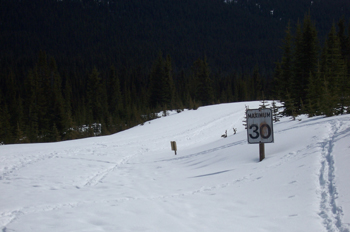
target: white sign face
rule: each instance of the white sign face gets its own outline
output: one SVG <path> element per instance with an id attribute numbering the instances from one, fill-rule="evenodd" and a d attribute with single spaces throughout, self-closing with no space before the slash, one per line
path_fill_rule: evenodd
<path id="1" fill-rule="evenodd" d="M 270 109 L 251 109 L 246 111 L 247 117 L 247 131 L 248 143 L 252 144 L 257 143 L 274 143 L 273 129 L 272 110 Z"/>

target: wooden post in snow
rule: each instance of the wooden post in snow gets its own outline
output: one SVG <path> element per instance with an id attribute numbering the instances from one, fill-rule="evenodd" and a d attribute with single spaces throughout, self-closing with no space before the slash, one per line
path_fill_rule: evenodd
<path id="1" fill-rule="evenodd" d="M 177 154 L 177 146 L 175 141 L 171 141 L 171 148 L 175 153 L 176 156 Z"/>
<path id="2" fill-rule="evenodd" d="M 259 153 L 260 161 L 259 159 L 260 163 L 265 157 L 265 150 L 264 143 L 261 143 L 260 141 L 259 146 Z"/>

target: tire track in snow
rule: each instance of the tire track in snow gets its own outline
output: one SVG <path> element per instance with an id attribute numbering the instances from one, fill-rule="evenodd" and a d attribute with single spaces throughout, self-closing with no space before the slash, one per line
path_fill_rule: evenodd
<path id="1" fill-rule="evenodd" d="M 6 165 L 6 161 L 2 162 L 5 163 L 5 165 L 1 171 L 0 169 L 0 180 L 10 180 L 14 174 L 17 171 L 26 167 L 46 160 L 51 159 L 57 156 L 57 152 L 52 152 L 48 154 L 44 153 L 40 153 L 37 155 L 21 155 L 16 162 L 11 163 L 10 165 Z"/>
<path id="2" fill-rule="evenodd" d="M 338 193 L 335 184 L 335 164 L 333 152 L 334 144 L 339 133 L 339 128 L 341 128 L 342 122 L 334 120 L 330 121 L 331 129 L 329 137 L 325 139 L 325 141 L 321 143 L 322 148 L 322 152 L 321 167 L 319 177 L 319 182 L 321 190 L 321 198 L 320 211 L 319 216 L 323 218 L 323 222 L 328 232 L 349 232 L 349 228 L 342 224 L 341 220 L 343 213 L 341 206 L 338 206 L 336 200 L 338 197 Z"/>
<path id="3" fill-rule="evenodd" d="M 148 150 L 143 149 L 143 145 L 141 145 L 141 147 L 140 151 L 135 153 L 136 154 L 126 156 L 124 157 L 117 163 L 112 166 L 94 174 L 94 175 L 87 179 L 83 185 L 84 187 L 91 186 L 95 186 L 103 181 L 108 175 L 116 170 L 121 166 L 124 164 L 125 164 L 133 157 L 143 152 L 147 152 Z"/>
<path id="4" fill-rule="evenodd" d="M 83 185 L 84 187 L 89 186 L 95 186 L 99 183 L 111 172 L 116 169 L 119 165 L 120 164 L 117 164 L 113 166 L 95 174 L 87 179 Z"/>
<path id="5" fill-rule="evenodd" d="M 5 212 L 0 213 L 0 223 L 1 231 L 3 232 L 7 232 L 7 226 L 9 225 L 20 218 L 21 216 L 33 213 L 42 212 L 48 212 L 58 210 L 65 208 L 74 208 L 81 204 L 80 203 L 74 202 L 70 203 L 50 204 L 36 206 L 24 207 L 24 208 L 11 211 Z"/>
<path id="6" fill-rule="evenodd" d="M 6 232 L 7 230 L 6 226 L 8 225 L 18 218 L 19 215 L 24 214 L 21 211 L 17 210 L 10 212 L 4 212 L 0 213 L 0 224 L 1 230 L 2 232 Z"/>
<path id="7" fill-rule="evenodd" d="M 78 207 L 82 205 L 104 203 L 108 203 L 109 200 L 105 201 L 83 201 L 71 202 L 52 204 L 46 204 L 26 207 L 9 211 L 0 211 L 0 232 L 7 232 L 8 230 L 7 226 L 9 225 L 23 216 L 29 214 L 41 212 L 49 212 L 64 209 L 70 208 L 74 208 Z M 114 165 L 101 171 L 97 172 L 89 178 L 80 186 L 76 186 L 76 188 L 96 186 L 98 184 L 111 173 L 130 160 L 133 156 L 137 155 L 141 152 L 145 152 L 143 148 L 141 147 L 139 152 L 132 155 L 125 156 L 116 163 L 108 161 L 83 158 L 61 157 L 60 158 L 83 160 L 93 162 L 100 162 Z M 21 162 L 22 166 L 18 165 L 14 168 L 8 171 L 4 176 L 6 177 L 14 171 L 27 166 L 27 165 L 55 157 L 59 157 L 57 152 L 53 152 L 48 155 L 35 157 L 37 159 L 30 159 L 30 161 L 25 163 Z M 117 198 L 116 202 L 121 202 L 130 200 L 133 198 L 127 197 Z M 71 153 L 76 154 L 76 152 L 72 152 L 77 150 L 72 150 L 71 149 Z M 89 151 L 95 152 L 97 148 L 91 150 Z M 0 178 L 1 181 L 1 175 Z"/>
<path id="8" fill-rule="evenodd" d="M 69 209 L 73 209 L 81 206 L 92 205 L 110 204 L 121 203 L 131 201 L 156 200 L 163 199 L 176 198 L 180 198 L 209 192 L 228 187 L 238 183 L 244 182 L 251 179 L 252 174 L 244 176 L 229 182 L 221 183 L 214 185 L 207 186 L 203 186 L 189 190 L 182 191 L 178 193 L 164 194 L 156 195 L 145 197 L 141 195 L 132 197 L 128 196 L 123 196 L 116 198 L 105 199 L 101 200 L 81 201 L 69 202 L 65 202 L 53 204 L 45 204 L 33 206 L 29 206 L 11 211 L 5 212 L 0 213 L 0 228 L 2 232 L 8 232 L 8 225 L 9 225 L 23 216 L 34 213 L 49 212 L 60 210 Z M 124 158 L 116 167 L 128 161 L 128 158 Z"/>

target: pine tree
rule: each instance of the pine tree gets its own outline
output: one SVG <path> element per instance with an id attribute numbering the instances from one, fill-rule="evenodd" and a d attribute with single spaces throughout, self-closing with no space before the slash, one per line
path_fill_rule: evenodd
<path id="1" fill-rule="evenodd" d="M 71 83 L 68 78 L 67 78 L 65 82 L 64 92 L 65 108 L 65 129 L 62 131 L 63 137 L 62 139 L 65 140 L 77 139 L 78 137 L 78 130 L 76 126 L 72 112 L 72 87 Z"/>
<path id="2" fill-rule="evenodd" d="M 333 112 L 338 106 L 340 103 L 340 113 L 344 113 L 344 106 L 345 108 L 344 100 L 348 93 L 346 90 L 347 88 L 347 79 L 346 66 L 341 53 L 341 48 L 339 38 L 336 32 L 334 23 L 326 41 L 325 48 L 322 55 L 322 65 L 321 69 L 324 77 L 324 88 L 325 94 L 333 96 L 327 100 L 327 107 L 331 107 L 331 109 L 325 110 L 326 114 L 329 117 L 332 113 L 326 113 L 328 112 Z M 331 100 L 332 98 L 332 102 L 328 102 Z"/>
<path id="3" fill-rule="evenodd" d="M 175 103 L 175 87 L 173 79 L 173 73 L 171 59 L 169 55 L 164 60 L 161 52 L 160 52 L 157 59 L 154 63 L 150 75 L 150 82 L 149 103 L 152 109 L 153 108 L 166 109 L 170 109 L 174 107 Z"/>
<path id="4" fill-rule="evenodd" d="M 69 110 L 66 114 L 67 120 L 67 125 L 66 123 L 67 129 L 62 133 L 64 134 L 63 138 L 64 140 L 68 140 L 77 139 L 79 136 L 78 128 L 76 126 L 73 120 L 73 118 L 70 111 Z"/>
<path id="5" fill-rule="evenodd" d="M 345 19 L 343 18 L 339 20 L 338 25 L 339 30 L 337 35 L 338 35 L 339 40 L 341 49 L 341 53 L 344 60 L 347 59 L 350 54 L 348 53 L 350 52 L 349 49 L 350 49 L 349 45 L 349 36 L 348 38 L 345 34 Z"/>
<path id="6" fill-rule="evenodd" d="M 6 144 L 9 144 L 14 142 L 15 141 L 14 136 L 14 129 L 11 124 L 10 122 L 11 116 L 8 109 L 6 102 L 2 107 L 0 116 L 1 115 L 2 115 L 1 120 L 2 129 L 0 132 L 0 138 L 2 138 L 2 141 L 0 141 Z"/>
<path id="7" fill-rule="evenodd" d="M 264 109 L 268 108 L 269 106 L 269 105 L 265 98 L 264 92 L 262 91 L 261 97 L 262 95 L 261 105 L 260 103 L 259 108 Z"/>
<path id="8" fill-rule="evenodd" d="M 15 74 L 13 71 L 14 70 L 10 70 L 8 75 L 7 76 L 6 81 L 6 85 L 4 97 L 5 103 L 7 104 L 8 108 L 8 112 L 11 117 L 9 122 L 12 128 L 16 128 L 17 117 L 17 105 L 18 107 L 17 100 L 17 89 L 18 91 Z"/>
<path id="9" fill-rule="evenodd" d="M 118 120 L 121 114 L 122 116 L 123 106 L 123 101 L 120 84 L 120 80 L 117 74 L 116 70 L 113 65 L 110 69 L 109 83 L 108 94 L 108 98 L 109 111 L 112 116 L 112 122 L 113 124 L 117 124 L 119 120 Z"/>
<path id="10" fill-rule="evenodd" d="M 303 28 L 298 24 L 296 33 L 295 42 L 294 63 L 293 78 L 293 87 L 290 93 L 292 94 L 291 96 L 295 104 L 295 112 L 298 113 L 301 108 L 301 101 L 305 102 L 306 100 L 308 83 L 310 74 L 315 75 L 317 69 L 318 51 L 318 42 L 317 33 L 316 29 L 314 25 L 311 21 L 310 15 L 309 14 L 305 16 L 303 24 Z"/>
<path id="11" fill-rule="evenodd" d="M 65 111 L 68 112 L 72 112 L 72 96 L 73 94 L 72 89 L 72 85 L 69 78 L 67 77 L 65 81 L 64 91 L 65 107 Z"/>
<path id="12" fill-rule="evenodd" d="M 275 90 L 276 95 L 279 99 L 284 100 L 286 91 L 287 92 L 291 92 L 291 83 L 293 75 L 292 72 L 293 59 L 292 48 L 292 38 L 290 22 L 289 22 L 287 27 L 286 32 L 285 38 L 283 42 L 284 43 L 283 48 L 283 54 L 281 62 L 276 64 L 276 67 L 274 81 L 276 83 Z"/>
<path id="13" fill-rule="evenodd" d="M 33 70 L 29 70 L 26 81 L 26 98 L 27 98 L 29 103 L 27 107 L 27 123 L 26 133 L 31 143 L 32 142 L 36 142 L 38 141 L 39 131 L 39 110 L 38 101 L 39 87 L 38 76 L 36 72 L 37 70 L 35 69 Z"/>
<path id="14" fill-rule="evenodd" d="M 16 143 L 20 143 L 24 142 L 25 138 L 25 137 L 22 130 L 21 129 L 19 125 L 19 123 L 17 123 L 16 134 L 15 144 Z"/>
<path id="15" fill-rule="evenodd" d="M 28 139 L 25 133 L 25 129 L 24 114 L 23 102 L 21 97 L 19 96 L 17 101 L 16 116 L 15 114 L 17 122 L 17 126 L 16 137 L 18 142 L 20 138 L 21 140 L 21 142 L 28 142 Z"/>
<path id="16" fill-rule="evenodd" d="M 165 98 L 166 96 L 165 92 L 166 90 L 164 89 L 166 84 L 164 82 L 166 74 L 165 71 L 164 67 L 165 67 L 164 61 L 162 55 L 162 53 L 160 52 L 157 59 L 153 65 L 150 75 L 150 91 L 149 95 L 150 95 L 149 99 L 149 103 L 152 108 L 162 107 L 166 102 Z"/>
<path id="17" fill-rule="evenodd" d="M 96 67 L 94 67 L 88 79 L 87 94 L 87 100 L 89 123 L 102 122 L 107 115 L 107 96 L 105 86 Z"/>
<path id="18" fill-rule="evenodd" d="M 172 64 L 170 55 L 167 55 L 164 66 L 164 74 L 165 72 L 164 81 L 164 103 L 169 107 L 167 108 L 173 109 L 175 104 L 175 87 L 173 79 L 173 75 Z"/>
<path id="19" fill-rule="evenodd" d="M 291 116 L 293 121 L 294 119 L 295 121 L 295 119 L 297 115 L 298 114 L 296 109 L 294 100 L 289 92 L 287 92 L 286 95 L 286 99 L 283 105 L 284 105 L 284 115 Z"/>
<path id="20" fill-rule="evenodd" d="M 59 132 L 57 128 L 55 123 L 53 123 L 52 129 L 50 133 L 50 141 L 52 141 L 56 142 L 61 141 L 61 137 Z"/>
<path id="21" fill-rule="evenodd" d="M 314 77 L 310 72 L 309 81 L 307 92 L 307 104 L 306 102 L 307 113 L 309 117 L 315 116 L 320 114 L 320 97 L 322 93 L 322 89 L 320 83 L 321 83 L 320 78 L 320 72 L 317 72 Z"/>
<path id="22" fill-rule="evenodd" d="M 249 110 L 249 106 L 245 105 L 245 113 L 244 118 L 242 122 L 243 122 L 243 126 L 244 126 L 246 130 L 247 128 L 247 111 Z"/>
<path id="23" fill-rule="evenodd" d="M 280 121 L 280 117 L 281 117 L 279 110 L 280 107 L 278 107 L 276 102 L 274 99 L 272 102 L 272 107 L 273 121 L 276 122 Z"/>
<path id="24" fill-rule="evenodd" d="M 259 67 L 256 65 L 253 70 L 252 79 L 252 84 L 250 90 L 251 88 L 252 94 L 252 98 L 258 100 L 264 100 L 264 96 L 260 93 L 263 93 L 263 81 L 262 79 L 259 71 Z"/>
<path id="25" fill-rule="evenodd" d="M 323 91 L 321 100 L 322 102 L 321 106 L 321 110 L 324 115 L 328 117 L 333 116 L 335 113 L 335 101 L 336 97 L 333 96 L 330 90 L 329 86 L 329 82 L 326 77 L 324 77 L 323 84 Z"/>
<path id="26" fill-rule="evenodd" d="M 37 85 L 33 91 L 35 91 L 37 105 L 38 109 L 37 111 L 39 136 L 38 139 L 41 138 L 42 141 L 48 141 L 47 137 L 51 130 L 50 121 L 50 105 L 52 98 L 52 88 L 53 78 L 50 74 L 46 53 L 44 51 L 40 51 L 38 57 L 37 65 L 33 68 L 35 69 L 34 74 L 35 84 Z"/>
<path id="27" fill-rule="evenodd" d="M 281 64 L 280 62 L 276 62 L 276 64 L 273 76 L 273 95 L 274 97 L 283 101 L 284 92 L 286 92 L 283 89 L 284 83 L 281 78 L 282 74 L 282 69 Z"/>
<path id="28" fill-rule="evenodd" d="M 65 110 L 66 107 L 64 103 L 64 100 L 62 92 L 62 83 L 61 78 L 58 72 L 56 62 L 54 58 L 51 58 L 50 61 L 50 66 L 49 64 L 51 79 L 51 94 L 52 96 L 49 108 L 50 117 L 51 121 L 50 123 L 51 127 L 55 129 L 54 132 L 56 135 L 56 129 L 59 136 L 64 131 L 68 130 L 67 123 L 67 116 Z M 54 141 L 60 141 L 61 139 L 62 138 L 58 138 L 58 134 L 53 137 Z"/>
<path id="29" fill-rule="evenodd" d="M 199 59 L 195 61 L 192 67 L 194 77 L 197 83 L 196 88 L 196 100 L 197 100 L 203 105 L 208 105 L 213 103 L 214 98 L 212 85 L 212 81 L 210 78 L 210 73 L 208 64 L 205 56 L 204 60 Z"/>

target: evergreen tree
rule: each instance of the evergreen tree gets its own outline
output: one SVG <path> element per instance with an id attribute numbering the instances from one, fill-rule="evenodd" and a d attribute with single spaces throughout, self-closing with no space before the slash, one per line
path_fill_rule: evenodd
<path id="1" fill-rule="evenodd" d="M 108 89 L 108 98 L 109 111 L 112 117 L 112 122 L 113 124 L 117 124 L 119 120 L 119 118 L 122 114 L 123 108 L 123 101 L 120 84 L 120 80 L 117 74 L 116 70 L 113 65 L 110 70 L 109 82 Z"/>
<path id="2" fill-rule="evenodd" d="M 28 140 L 25 133 L 25 129 L 24 114 L 23 102 L 21 97 L 19 95 L 17 102 L 16 114 L 17 124 L 17 130 L 16 137 L 18 142 L 20 138 L 22 142 L 28 142 Z"/>
<path id="3" fill-rule="evenodd" d="M 26 93 L 26 99 L 27 97 L 29 103 L 28 106 L 27 113 L 28 111 L 26 134 L 27 134 L 30 141 L 31 142 L 36 142 L 38 141 L 39 131 L 39 118 L 38 93 L 39 85 L 38 80 L 38 76 L 36 73 L 36 69 L 32 70 L 29 70 L 28 75 L 26 81 L 27 90 Z"/>
<path id="4" fill-rule="evenodd" d="M 286 108 L 285 114 L 289 115 L 293 114 L 294 116 L 300 113 L 305 113 L 306 109 L 312 109 L 314 115 L 317 110 L 316 103 L 318 100 L 315 95 L 320 92 L 313 89 L 316 88 L 318 75 L 316 75 L 318 64 L 318 43 L 317 32 L 315 27 L 311 20 L 310 14 L 306 14 L 302 26 L 299 21 L 297 24 L 293 46 L 290 23 L 288 24 L 284 41 L 282 62 L 276 64 L 275 74 L 274 75 L 275 91 L 276 97 L 280 98 L 283 101 Z M 307 102 L 307 107 L 303 104 Z M 308 91 L 314 91 L 312 94 Z"/>
<path id="5" fill-rule="evenodd" d="M 309 82 L 307 92 L 307 104 L 306 102 L 307 113 L 309 117 L 315 116 L 320 114 L 320 98 L 322 94 L 322 88 L 320 84 L 321 82 L 320 77 L 321 73 L 317 72 L 314 77 L 310 72 L 309 78 Z"/>
<path id="6" fill-rule="evenodd" d="M 262 95 L 263 91 L 263 81 L 260 74 L 259 69 L 260 68 L 256 65 L 253 70 L 252 79 L 252 84 L 250 89 L 252 93 L 252 99 L 257 100 L 264 100 L 264 96 Z"/>
<path id="7" fill-rule="evenodd" d="M 281 64 L 280 62 L 276 62 L 275 71 L 274 69 L 273 78 L 273 95 L 274 97 L 283 101 L 284 92 L 283 87 L 283 82 L 281 79 L 282 73 L 282 69 Z"/>
<path id="8" fill-rule="evenodd" d="M 171 59 L 170 55 L 167 55 L 164 66 L 164 74 L 165 72 L 164 81 L 164 102 L 168 107 L 169 108 L 173 109 L 175 104 L 175 86 L 173 80 L 173 73 Z"/>
<path id="9" fill-rule="evenodd" d="M 343 18 L 339 20 L 338 25 L 339 30 L 338 32 L 338 36 L 340 44 L 341 49 L 341 53 L 344 60 L 348 59 L 350 54 L 349 55 L 350 51 L 349 42 L 349 37 L 346 36 L 345 31 L 345 19 Z M 350 26 L 349 27 L 350 29 Z"/>
<path id="10" fill-rule="evenodd" d="M 294 120 L 298 114 L 296 109 L 294 100 L 289 92 L 287 92 L 286 95 L 286 99 L 283 105 L 284 105 L 284 115 L 291 116 L 293 121 Z"/>
<path id="11" fill-rule="evenodd" d="M 51 130 L 50 121 L 51 123 L 50 114 L 50 104 L 52 100 L 52 91 L 53 76 L 50 75 L 49 66 L 48 66 L 46 53 L 44 51 L 40 51 L 38 56 L 38 60 L 36 65 L 34 69 L 35 69 L 34 76 L 36 86 L 35 87 L 36 97 L 36 101 L 38 109 L 37 111 L 39 136 L 38 139 L 41 138 L 42 141 L 48 141 L 47 137 Z"/>
<path id="12" fill-rule="evenodd" d="M 2 138 L 2 141 L 0 141 L 6 144 L 9 144 L 14 142 L 14 129 L 11 124 L 10 122 L 11 116 L 8 110 L 7 104 L 4 104 L 1 110 L 1 125 L 2 127 L 0 133 L 0 138 Z"/>
<path id="13" fill-rule="evenodd" d="M 290 95 L 291 93 L 290 98 L 293 98 L 293 102 L 296 103 L 295 99 L 299 99 L 301 95 L 301 92 L 303 88 L 301 79 L 302 79 L 304 70 L 303 69 L 303 61 L 304 57 L 303 52 L 303 42 L 302 27 L 299 21 L 298 21 L 295 34 L 294 41 L 293 62 L 292 73 L 291 88 L 288 92 Z M 286 97 L 287 99 L 287 95 L 285 95 Z"/>
<path id="14" fill-rule="evenodd" d="M 279 110 L 280 107 L 278 107 L 276 102 L 274 99 L 272 102 L 272 108 L 273 120 L 275 123 L 279 121 L 280 121 L 280 117 L 281 117 Z"/>
<path id="15" fill-rule="evenodd" d="M 208 65 L 206 58 L 203 60 L 199 59 L 195 61 L 192 67 L 195 79 L 197 83 L 196 90 L 196 99 L 203 105 L 208 105 L 213 103 L 214 98 L 212 85 L 212 81 L 210 78 L 210 73 Z"/>
<path id="16" fill-rule="evenodd" d="M 297 29 L 295 40 L 294 66 L 293 75 L 293 88 L 291 92 L 291 96 L 294 100 L 296 108 L 295 109 L 297 114 L 301 108 L 301 102 L 306 102 L 307 90 L 310 73 L 311 75 L 315 75 L 317 69 L 318 53 L 318 43 L 317 32 L 315 27 L 311 20 L 310 14 L 305 16 L 302 30 L 300 24 L 298 24 Z"/>
<path id="17" fill-rule="evenodd" d="M 17 123 L 16 132 L 16 136 L 15 143 L 23 143 L 25 140 L 26 139 L 24 135 L 22 130 L 21 129 L 19 125 L 19 123 Z"/>
<path id="18" fill-rule="evenodd" d="M 291 91 L 292 74 L 293 57 L 292 50 L 292 41 L 291 26 L 289 21 L 286 31 L 286 33 L 285 38 L 283 42 L 284 43 L 283 48 L 283 54 L 281 62 L 276 65 L 275 76 L 274 80 L 275 82 L 276 87 L 275 93 L 276 91 L 276 97 L 277 97 L 282 100 L 286 99 L 285 98 L 285 93 Z"/>
<path id="19" fill-rule="evenodd" d="M 149 104 L 151 108 L 156 108 L 169 109 L 174 107 L 175 103 L 175 87 L 173 79 L 173 72 L 172 68 L 171 59 L 169 55 L 164 60 L 161 52 L 160 52 L 157 59 L 154 63 L 150 75 L 150 81 Z"/>
<path id="20" fill-rule="evenodd" d="M 73 103 L 72 98 L 73 93 L 72 92 L 72 87 L 71 83 L 68 78 L 67 78 L 65 82 L 64 92 L 65 110 L 65 129 L 61 132 L 63 135 L 63 140 L 69 140 L 78 138 L 78 130 L 75 123 L 74 118 L 72 114 L 73 111 L 72 108 Z"/>
<path id="21" fill-rule="evenodd" d="M 14 70 L 10 70 L 8 75 L 7 76 L 5 84 L 6 87 L 4 97 L 6 98 L 4 99 L 8 107 L 8 113 L 11 115 L 9 123 L 11 124 L 11 127 L 16 128 L 17 116 L 17 92 L 18 88 L 17 86 L 15 74 L 13 71 Z"/>
<path id="22" fill-rule="evenodd" d="M 162 107 L 166 103 L 165 96 L 166 98 L 165 89 L 166 88 L 165 77 L 166 75 L 164 67 L 165 67 L 164 61 L 162 55 L 162 53 L 160 52 L 157 59 L 154 63 L 150 74 L 150 94 L 149 103 L 152 108 Z"/>
<path id="23" fill-rule="evenodd" d="M 50 87 L 51 92 L 50 95 L 52 96 L 49 108 L 50 108 L 50 121 L 51 119 L 50 125 L 54 132 L 55 136 L 53 137 L 54 141 L 60 141 L 60 136 L 56 135 L 57 133 L 65 131 L 68 129 L 67 120 L 67 116 L 65 110 L 66 108 L 62 92 L 62 83 L 61 78 L 58 72 L 56 62 L 54 58 L 51 58 L 50 61 L 50 66 L 49 64 L 51 79 L 51 89 Z"/>
<path id="24" fill-rule="evenodd" d="M 269 106 L 268 101 L 266 101 L 265 96 L 263 91 L 261 95 L 262 95 L 261 105 L 260 103 L 259 108 L 264 109 L 269 108 L 270 104 Z"/>
<path id="25" fill-rule="evenodd" d="M 324 77 L 324 88 L 325 94 L 333 96 L 327 100 L 328 104 L 326 106 L 332 108 L 325 111 L 330 112 L 338 108 L 338 104 L 340 104 L 340 113 L 344 113 L 344 106 L 345 108 L 344 100 L 348 94 L 347 90 L 348 86 L 347 76 L 345 63 L 342 56 L 341 52 L 341 48 L 339 38 L 336 31 L 334 23 L 326 41 L 325 48 L 322 55 L 322 65 L 321 69 Z M 330 113 L 326 113 L 327 116 L 333 115 Z M 333 102 L 328 102 L 331 98 Z"/>
<path id="26" fill-rule="evenodd" d="M 63 133 L 64 136 L 63 137 L 64 140 L 70 140 L 79 138 L 79 134 L 78 129 L 75 124 L 73 120 L 73 118 L 70 111 L 68 111 L 66 115 L 67 119 L 67 125 L 66 123 L 67 128 Z"/>
<path id="27" fill-rule="evenodd" d="M 55 141 L 53 142 L 61 141 L 61 136 L 57 128 L 55 122 L 52 127 L 52 129 L 50 133 L 50 141 Z"/>
<path id="28" fill-rule="evenodd" d="M 320 107 L 323 114 L 328 117 L 333 116 L 335 113 L 335 102 L 336 97 L 332 95 L 329 86 L 329 81 L 327 81 L 326 77 L 324 77 L 323 84 L 323 88 L 322 97 L 321 99 L 322 103 Z"/>
<path id="29" fill-rule="evenodd" d="M 88 78 L 87 95 L 87 105 L 88 119 L 89 123 L 98 122 L 103 122 L 105 117 L 107 116 L 107 99 L 105 86 L 96 67 L 94 67 L 91 73 Z"/>
<path id="30" fill-rule="evenodd" d="M 242 122 L 243 122 L 243 126 L 244 126 L 246 130 L 247 128 L 247 111 L 249 110 L 249 106 L 245 105 L 245 113 L 244 118 Z"/>

